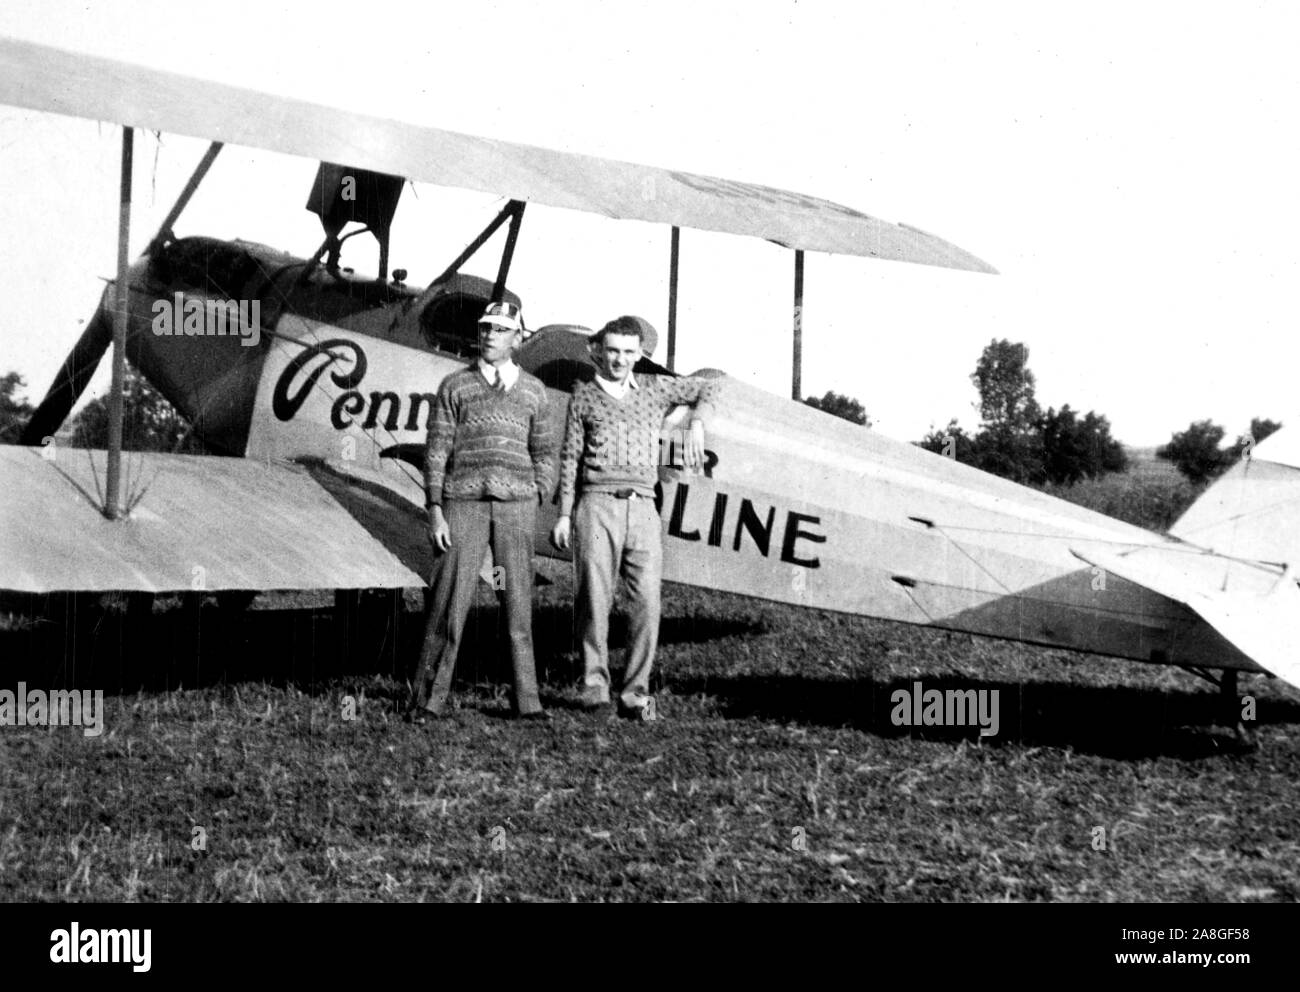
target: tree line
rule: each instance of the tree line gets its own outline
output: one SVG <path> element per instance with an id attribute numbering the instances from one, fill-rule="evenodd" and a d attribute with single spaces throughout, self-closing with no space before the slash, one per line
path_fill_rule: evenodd
<path id="1" fill-rule="evenodd" d="M 198 453 L 205 453 L 206 447 L 193 435 L 189 422 L 128 362 L 123 387 L 123 450 Z M 19 435 L 35 410 L 24 394 L 26 383 L 19 373 L 12 371 L 0 377 L 0 443 L 17 443 Z M 89 400 L 69 424 L 72 446 L 88 448 L 108 448 L 109 398 L 107 394 Z"/>
<path id="2" fill-rule="evenodd" d="M 1092 410 L 1081 414 L 1068 404 L 1043 410 L 1035 398 L 1036 380 L 1029 366 L 1029 350 L 1025 344 L 995 339 L 985 347 L 970 378 L 979 395 L 980 427 L 969 433 L 953 417 L 944 429 L 934 429 L 915 444 L 925 449 L 1022 484 L 1070 484 L 1125 470 L 1130 462 L 1123 445 L 1112 436 L 1109 418 Z M 1188 480 L 1199 485 L 1219 475 L 1283 425 L 1270 419 L 1255 417 L 1246 433 L 1224 448 L 1225 428 L 1208 420 L 1194 422 L 1155 451 L 1158 458 L 1170 461 Z M 871 426 L 866 410 L 857 399 L 830 391 L 821 398 L 807 397 L 806 404 L 861 425 Z"/>

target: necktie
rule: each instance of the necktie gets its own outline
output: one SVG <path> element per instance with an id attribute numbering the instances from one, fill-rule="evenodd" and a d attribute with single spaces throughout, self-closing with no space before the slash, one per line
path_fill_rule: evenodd
<path id="1" fill-rule="evenodd" d="M 492 388 L 499 393 L 506 393 L 506 387 L 500 370 L 496 370 L 496 377 Z"/>

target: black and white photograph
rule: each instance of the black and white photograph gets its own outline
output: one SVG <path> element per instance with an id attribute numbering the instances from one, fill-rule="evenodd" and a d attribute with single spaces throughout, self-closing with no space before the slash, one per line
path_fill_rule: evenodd
<path id="1" fill-rule="evenodd" d="M 1244 912 L 1300 901 L 1300 252 L 1300 67 L 1295 4 L 932 2 L 342 3 L 5 0 L 0 29 L 0 902 L 28 904 L 325 903 L 1126 904 L 1087 949 L 1114 974 L 1196 966 L 1228 981 L 1261 960 Z M 34 953 L 52 963 L 150 970 L 148 942 L 70 913 Z M 1163 924 L 1152 905 L 1204 907 Z"/>

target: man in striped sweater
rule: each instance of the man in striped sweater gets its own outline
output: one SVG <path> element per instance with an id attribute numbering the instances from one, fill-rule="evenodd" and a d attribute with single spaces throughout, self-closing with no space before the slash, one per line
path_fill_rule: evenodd
<path id="1" fill-rule="evenodd" d="M 410 713 L 416 723 L 444 716 L 462 634 L 487 548 L 491 546 L 495 565 L 504 571 L 501 597 L 506 613 L 513 665 L 513 710 L 521 718 L 543 720 L 548 718 L 539 700 L 532 640 L 533 545 L 536 508 L 552 492 L 555 439 L 548 418 L 546 390 L 540 380 L 519 368 L 512 359 L 523 330 L 518 308 L 509 303 L 491 303 L 479 324 L 480 360 L 446 377 L 438 389 L 426 439 L 425 486 L 429 515 L 429 538 L 443 557 L 433 587 L 432 600 Z"/>
<path id="2" fill-rule="evenodd" d="M 551 534 L 552 542 L 563 551 L 573 542 L 577 579 L 577 616 L 584 664 L 583 707 L 602 712 L 611 707 L 607 638 L 617 575 L 625 579 L 629 596 L 629 658 L 618 707 L 623 715 L 648 721 L 657 718 L 649 683 L 658 637 L 662 567 L 661 521 L 654 502 L 664 418 L 676 405 L 689 404 L 694 411 L 685 445 L 685 464 L 692 469 L 704 462 L 704 427 L 712 413 L 713 381 L 698 378 L 658 376 L 634 377 L 631 370 L 642 354 L 644 329 L 640 319 L 626 316 L 611 321 L 592 337 L 592 354 L 598 369 L 594 382 L 577 384 L 570 402 L 560 464 L 560 516 Z"/>

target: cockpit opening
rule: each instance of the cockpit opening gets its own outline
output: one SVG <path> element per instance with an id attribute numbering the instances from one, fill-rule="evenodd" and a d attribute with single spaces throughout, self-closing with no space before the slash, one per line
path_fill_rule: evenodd
<path id="1" fill-rule="evenodd" d="M 427 342 L 435 348 L 464 357 L 478 355 L 477 323 L 492 298 L 493 283 L 485 278 L 457 273 L 436 289 L 420 316 L 421 330 Z M 519 307 L 521 301 L 516 294 L 506 290 L 503 298 Z"/>

